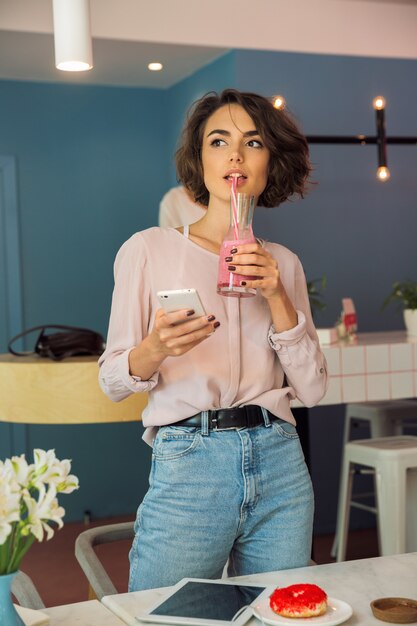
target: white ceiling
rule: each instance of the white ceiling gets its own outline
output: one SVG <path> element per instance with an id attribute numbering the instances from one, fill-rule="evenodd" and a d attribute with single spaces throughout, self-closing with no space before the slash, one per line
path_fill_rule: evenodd
<path id="1" fill-rule="evenodd" d="M 54 42 L 52 34 L 48 34 L 14 31 L 0 31 L 0 78 L 7 79 L 75 83 L 163 88 L 169 87 L 226 52 L 226 49 L 174 44 L 164 44 L 93 38 L 93 54 L 94 66 L 92 70 L 87 72 L 63 72 L 55 68 L 54 59 Z M 158 60 L 164 64 L 164 71 L 150 72 L 147 68 L 147 63 Z"/>
<path id="2" fill-rule="evenodd" d="M 0 78 L 8 79 L 151 87 L 168 87 L 225 53 L 228 49 L 237 48 L 417 59 L 417 0 L 227 0 L 146 0 L 90 0 L 93 41 L 94 68 L 89 72 L 73 74 L 56 70 L 54 66 L 52 15 L 52 0 L 0 0 Z M 151 61 L 160 61 L 165 64 L 163 72 L 149 72 L 146 65 Z"/>

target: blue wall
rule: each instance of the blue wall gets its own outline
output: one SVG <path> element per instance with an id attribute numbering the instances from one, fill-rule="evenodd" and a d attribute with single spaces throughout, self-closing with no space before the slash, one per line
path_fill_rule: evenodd
<path id="1" fill-rule="evenodd" d="M 18 169 L 18 198 L 21 236 L 24 324 L 25 328 L 42 323 L 61 323 L 92 327 L 106 334 L 113 284 L 113 260 L 120 245 L 134 232 L 157 224 L 159 204 L 162 195 L 175 181 L 172 168 L 172 155 L 186 107 L 209 89 L 222 89 L 232 81 L 232 53 L 206 67 L 170 90 L 135 89 L 0 81 L 0 155 L 15 155 Z M 73 459 L 73 470 L 80 478 L 81 489 L 63 503 L 67 511 L 66 520 L 81 519 L 85 510 L 98 517 L 134 512 L 146 492 L 151 450 L 141 440 L 142 424 L 128 423 L 113 425 L 58 426 L 14 426 L 0 423 L 0 459 L 12 454 L 30 453 L 34 447 L 55 448 L 59 457 Z M 0 352 L 6 351 L 6 336 L 0 332 Z M 94 455 L 94 463 L 88 458 Z"/>
<path id="2" fill-rule="evenodd" d="M 157 224 L 158 203 L 164 192 L 175 183 L 173 153 L 186 108 L 207 91 L 232 86 L 269 95 L 282 93 L 306 134 L 376 134 L 371 99 L 381 92 L 387 99 L 387 134 L 417 135 L 413 106 L 417 96 L 417 62 L 410 61 L 248 51 L 239 50 L 229 53 L 168 90 L 134 89 L 0 81 L 0 155 L 16 155 L 18 170 L 18 198 L 21 224 L 24 320 L 25 326 L 48 322 L 79 324 L 106 331 L 113 282 L 112 267 L 116 250 L 132 232 Z M 258 209 L 254 223 L 258 234 L 289 246 L 299 254 L 310 279 L 327 274 L 327 311 L 317 317 L 317 326 L 332 325 L 339 312 L 341 297 L 352 296 L 358 308 L 360 331 L 403 328 L 401 316 L 393 307 L 381 315 L 380 306 L 394 279 L 416 278 L 417 186 L 417 154 L 414 146 L 388 146 L 388 157 L 392 178 L 385 186 L 376 181 L 376 146 L 311 146 L 317 185 L 305 200 L 288 203 L 274 210 Z M 142 427 L 135 424 L 85 426 L 31 426 L 26 431 L 27 449 L 55 447 L 59 456 L 73 458 L 74 472 L 80 476 L 82 489 L 66 500 L 67 519 L 80 519 L 86 508 L 96 517 L 133 512 L 145 493 L 151 450 L 140 441 Z M 336 504 L 328 495 L 337 493 L 343 407 L 327 407 L 311 411 L 312 460 L 317 499 L 316 530 L 332 531 Z M 10 426 L 0 424 L 0 457 L 23 451 L 10 435 Z M 322 451 L 323 436 L 334 444 Z M 94 454 L 94 464 L 87 457 Z"/>
<path id="3" fill-rule="evenodd" d="M 24 327 L 45 323 L 62 323 L 91 327 L 106 333 L 113 282 L 112 268 L 116 250 L 133 232 L 156 224 L 161 189 L 166 187 L 168 174 L 167 160 L 164 154 L 164 136 L 168 128 L 167 109 L 158 90 L 69 86 L 0 81 L 0 154 L 16 155 L 18 175 L 18 202 L 20 216 Z M 29 426 L 23 436 L 19 427 L 0 424 L 0 458 L 12 453 L 31 451 L 34 447 L 55 448 L 59 458 L 73 458 L 73 470 L 80 478 L 81 489 L 64 503 L 68 519 L 80 519 L 87 508 L 96 516 L 133 512 L 146 490 L 150 450 L 141 440 L 142 427 L 134 423 L 111 425 L 67 426 Z M 1 351 L 7 350 L 3 336 Z"/>
<path id="4" fill-rule="evenodd" d="M 106 330 L 112 285 L 112 266 L 115 253 L 122 243 L 133 232 L 156 224 L 160 188 L 166 185 L 168 170 L 166 159 L 162 158 L 165 134 L 168 128 L 167 111 L 159 90 L 132 89 L 10 82 L 0 82 L 0 154 L 16 154 L 17 161 L 23 279 L 24 318 L 26 326 L 50 322 L 76 324 Z"/>
<path id="5" fill-rule="evenodd" d="M 402 313 L 392 305 L 381 313 L 381 306 L 394 280 L 417 279 L 417 146 L 388 145 L 388 163 L 391 173 L 391 180 L 384 185 L 376 180 L 377 146 L 337 145 L 312 145 L 311 151 L 316 185 L 304 200 L 287 203 L 276 209 L 256 209 L 255 227 L 257 234 L 285 244 L 299 255 L 309 279 L 327 275 L 326 310 L 316 315 L 316 326 L 332 326 L 340 312 L 342 297 L 351 296 L 356 304 L 360 332 L 404 329 Z M 388 136 L 402 135 L 417 136 L 417 121 L 413 103 L 417 101 L 417 61 L 250 51 L 238 50 L 235 57 L 238 89 L 258 92 L 268 96 L 280 94 L 285 97 L 289 109 L 307 135 L 376 135 L 373 97 L 382 94 L 387 99 L 386 120 Z M 336 515 L 336 504 L 342 448 L 343 405 L 314 408 L 309 411 L 311 466 L 316 499 L 315 527 L 317 532 L 333 532 Z M 352 527 L 374 525 L 374 516 L 355 510 L 352 514 Z M 368 436 L 362 429 L 357 436 Z"/>
<path id="6" fill-rule="evenodd" d="M 178 83 L 169 90 L 166 96 L 170 103 L 170 125 L 168 133 L 168 146 L 169 148 L 167 152 L 169 160 L 169 184 L 168 188 L 177 184 L 174 155 L 176 150 L 178 141 L 186 116 L 186 114 L 191 105 L 209 91 L 215 91 L 219 92 L 228 87 L 236 87 L 236 75 L 235 52 L 230 52 L 206 66 L 198 72 Z"/>
<path id="7" fill-rule="evenodd" d="M 342 297 L 351 296 L 356 304 L 360 332 L 403 329 L 402 314 L 393 307 L 381 314 L 381 305 L 395 280 L 417 279 L 417 176 L 417 151 L 415 146 L 388 145 L 388 163 L 392 177 L 386 184 L 376 181 L 377 151 L 376 145 L 313 145 L 310 150 L 314 169 L 313 179 L 318 183 L 304 200 L 286 204 L 275 210 L 258 209 L 256 217 L 257 233 L 283 243 L 298 253 L 310 278 L 326 275 L 328 280 L 326 294 L 327 310 L 317 317 L 317 326 L 332 326 L 340 312 Z M 252 90 L 268 96 L 282 94 L 306 135 L 375 135 L 375 116 L 371 101 L 376 95 L 383 94 L 387 101 L 387 135 L 417 135 L 417 121 L 413 103 L 417 101 L 417 61 L 248 51 L 236 51 L 237 86 L 242 90 Z"/>

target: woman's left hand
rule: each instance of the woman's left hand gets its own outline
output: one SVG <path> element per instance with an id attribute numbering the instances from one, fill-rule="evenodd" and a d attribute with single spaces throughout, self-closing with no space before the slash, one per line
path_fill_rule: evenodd
<path id="1" fill-rule="evenodd" d="M 282 292 L 283 288 L 280 278 L 280 273 L 277 261 L 271 254 L 258 243 L 239 244 L 236 252 L 227 257 L 228 269 L 234 274 L 240 274 L 244 275 L 241 281 L 242 286 L 259 289 L 264 298 L 269 299 L 279 297 Z M 253 280 L 246 278 L 247 275 Z"/>
<path id="2" fill-rule="evenodd" d="M 234 274 L 242 274 L 241 285 L 246 287 L 259 289 L 262 296 L 267 300 L 276 332 L 283 332 L 296 326 L 298 322 L 298 317 L 294 307 L 287 294 L 281 281 L 278 263 L 270 253 L 258 243 L 251 243 L 238 245 L 227 259 L 229 270 Z M 246 278 L 246 276 L 253 277 L 253 279 Z"/>

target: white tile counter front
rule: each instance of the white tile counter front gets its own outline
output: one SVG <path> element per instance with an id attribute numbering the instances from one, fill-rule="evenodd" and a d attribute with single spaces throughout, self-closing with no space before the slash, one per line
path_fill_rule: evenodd
<path id="1" fill-rule="evenodd" d="M 417 337 L 412 338 L 403 331 L 377 333 L 359 333 L 353 342 L 341 342 L 321 346 L 327 360 L 329 377 L 329 390 L 319 405 L 325 405 L 367 401 L 398 399 L 417 397 Z M 293 407 L 304 406 L 296 399 L 291 403 Z"/>
<path id="2" fill-rule="evenodd" d="M 381 625 L 381 621 L 373 617 L 370 607 L 371 600 L 383 597 L 405 597 L 417 599 L 417 553 L 406 554 L 337 563 L 259 574 L 231 579 L 247 583 L 256 582 L 268 585 L 283 586 L 298 583 L 313 583 L 322 587 L 330 597 L 345 601 L 352 606 L 353 615 L 345 622 L 346 626 L 372 626 Z M 153 604 L 167 592 L 166 588 L 153 590 L 107 596 L 101 601 L 129 626 L 137 626 L 144 623 L 134 619 L 136 615 Z M 261 622 L 252 617 L 247 626 L 260 626 Z"/>

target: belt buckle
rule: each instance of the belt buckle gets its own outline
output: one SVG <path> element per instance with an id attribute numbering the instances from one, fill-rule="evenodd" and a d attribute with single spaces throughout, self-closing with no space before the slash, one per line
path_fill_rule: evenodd
<path id="1" fill-rule="evenodd" d="M 210 429 L 213 430 L 219 430 L 218 426 L 218 422 L 217 418 L 216 413 L 217 412 L 214 411 L 210 412 Z"/>
<path id="2" fill-rule="evenodd" d="M 237 428 L 235 426 L 227 427 L 219 427 L 218 422 L 217 413 L 216 411 L 212 411 L 209 418 L 210 422 L 210 429 L 214 431 L 218 431 L 233 430 Z"/>

